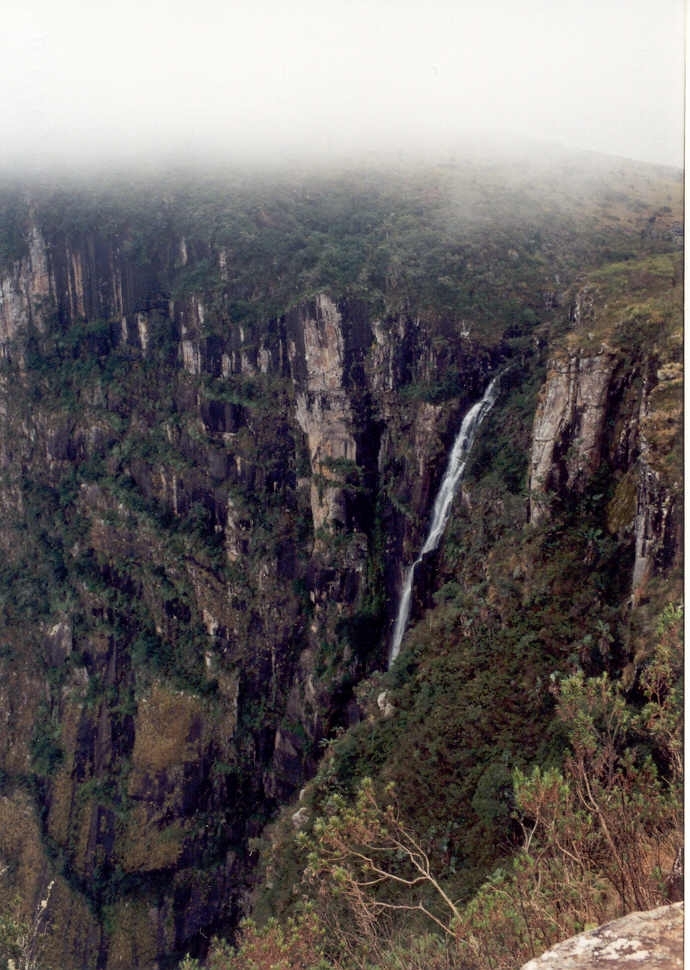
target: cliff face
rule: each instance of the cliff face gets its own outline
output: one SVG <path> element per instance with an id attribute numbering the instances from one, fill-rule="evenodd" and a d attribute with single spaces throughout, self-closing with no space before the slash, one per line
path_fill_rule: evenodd
<path id="1" fill-rule="evenodd" d="M 616 486 L 608 505 L 608 531 L 634 536 L 635 555 L 630 582 L 630 599 L 637 602 L 650 579 L 680 555 L 678 543 L 681 470 L 670 457 L 679 436 L 682 404 L 682 369 L 678 357 L 680 333 L 662 347 L 657 316 L 649 343 L 631 357 L 629 348 L 622 347 L 618 332 L 631 316 L 637 324 L 635 307 L 617 310 L 617 325 L 597 347 L 596 335 L 590 331 L 583 339 L 577 331 L 587 323 L 595 327 L 595 314 L 605 297 L 587 286 L 576 292 L 570 309 L 576 336 L 549 361 L 534 420 L 529 471 L 530 523 L 537 526 L 549 517 L 549 505 L 567 495 L 581 495 L 602 467 L 607 470 Z"/>
<path id="2" fill-rule="evenodd" d="M 165 223 L 145 238 L 105 213 L 104 228 L 75 228 L 33 207 L 25 229 L 25 252 L 0 275 L 0 491 L 3 592 L 0 705 L 5 725 L 0 751 L 3 785 L 0 855 L 20 877 L 2 890 L 4 903 L 18 890 L 32 909 L 52 879 L 47 957 L 57 965 L 114 968 L 165 966 L 186 951 L 201 953 L 213 932 L 231 932 L 247 905 L 256 859 L 251 848 L 277 807 L 295 794 L 318 766 L 322 741 L 363 717 L 354 687 L 385 663 L 401 574 L 419 547 L 427 514 L 460 418 L 501 364 L 513 364 L 506 393 L 531 377 L 541 356 L 497 332 L 492 341 L 472 342 L 467 326 L 412 311 L 399 298 L 375 310 L 358 294 L 319 291 L 259 316 L 246 312 L 260 283 L 238 276 L 239 247 L 255 243 L 251 225 L 228 242 L 208 242 Z M 606 465 L 615 484 L 608 500 L 611 534 L 626 535 L 636 550 L 630 590 L 637 597 L 677 554 L 677 473 L 668 461 L 676 425 L 679 376 L 675 362 L 600 342 L 595 351 L 561 342 L 553 346 L 534 422 L 530 459 L 529 518 L 536 529 L 549 520 L 549 503 L 579 496 Z M 480 508 L 471 528 L 482 529 Z"/>
<path id="3" fill-rule="evenodd" d="M 549 370 L 535 417 L 530 465 L 530 522 L 535 525 L 545 516 L 549 493 L 559 495 L 566 491 L 581 490 L 600 464 L 613 373 L 616 363 L 616 354 L 602 347 L 596 355 L 584 356 L 578 353 L 550 361 Z"/>
<path id="4" fill-rule="evenodd" d="M 306 436 L 310 457 L 310 495 L 313 526 L 316 535 L 348 524 L 346 493 L 338 479 L 337 468 L 356 467 L 358 463 L 357 446 L 354 436 L 354 417 L 351 403 L 344 384 L 345 349 L 341 315 L 332 300 L 322 294 L 315 301 L 312 313 L 301 314 L 296 322 L 295 337 L 301 344 L 299 358 L 296 343 L 292 342 L 288 352 L 293 368 L 293 379 L 297 388 L 295 415 L 301 429 Z"/>
<path id="5" fill-rule="evenodd" d="M 386 657 L 384 598 L 397 581 L 389 558 L 373 564 L 383 516 L 394 516 L 398 530 L 389 552 L 398 553 L 405 523 L 382 493 L 382 477 L 421 514 L 428 499 L 460 401 L 447 411 L 420 401 L 396 406 L 391 374 L 431 368 L 423 352 L 413 360 L 392 333 L 412 330 L 416 349 L 424 328 L 401 319 L 384 327 L 355 304 L 339 304 L 323 293 L 263 327 L 229 323 L 218 289 L 165 297 L 162 280 L 185 265 L 185 240 L 168 241 L 172 264 L 156 254 L 142 266 L 126 254 L 127 245 L 89 233 L 74 239 L 44 233 L 33 213 L 27 255 L 8 269 L 0 284 L 3 358 L 2 506 L 8 523 L 2 539 L 11 586 L 26 585 L 27 609 L 7 604 L 9 682 L 3 687 L 7 723 L 2 768 L 14 778 L 38 778 L 41 804 L 40 841 L 48 849 L 30 897 L 42 892 L 50 871 L 59 872 L 50 907 L 65 931 L 50 941 L 57 962 L 81 952 L 84 966 L 152 966 L 160 954 L 192 950 L 200 933 L 234 925 L 253 869 L 247 839 L 258 834 L 277 801 L 288 799 L 315 768 L 320 738 L 351 716 L 351 684 Z M 8 795 L 7 814 L 24 812 L 23 795 Z M 222 289 L 223 252 L 205 254 L 216 267 Z M 25 867 L 21 847 L 5 847 L 9 858 Z M 409 443 L 397 436 L 399 422 L 415 429 Z M 31 560 L 41 560 L 40 579 L 31 578 Z M 389 469 L 394 463 L 402 473 L 393 484 Z"/>

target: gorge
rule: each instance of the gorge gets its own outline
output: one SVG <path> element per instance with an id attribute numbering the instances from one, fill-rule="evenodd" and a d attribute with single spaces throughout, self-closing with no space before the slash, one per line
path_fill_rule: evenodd
<path id="1" fill-rule="evenodd" d="M 456 898 L 469 904 L 521 845 L 512 771 L 553 771 L 573 757 L 557 690 L 571 677 L 616 684 L 628 717 L 648 717 L 630 743 L 665 791 L 674 791 L 677 726 L 648 707 L 647 684 L 667 646 L 660 704 L 676 697 L 679 647 L 671 638 L 682 599 L 682 180 L 677 171 L 588 156 L 522 164 L 465 162 L 332 173 L 185 172 L 4 183 L 0 188 L 0 743 L 0 911 L 3 927 L 27 927 L 51 887 L 35 965 L 91 970 L 152 970 L 208 958 L 214 936 L 235 942 L 243 916 L 287 921 L 309 893 L 303 848 L 333 797 L 352 799 L 364 778 L 396 791 L 397 806 Z M 463 494 L 432 511 L 456 439 Z M 667 821 L 657 826 L 661 886 L 676 856 L 679 829 Z M 1 958 L 18 960 L 18 933 L 0 937 Z M 626 896 L 610 889 L 611 907 Z"/>

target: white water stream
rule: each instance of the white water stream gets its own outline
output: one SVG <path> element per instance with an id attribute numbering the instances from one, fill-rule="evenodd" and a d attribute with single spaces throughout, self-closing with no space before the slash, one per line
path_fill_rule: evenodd
<path id="1" fill-rule="evenodd" d="M 415 569 L 425 555 L 437 548 L 448 521 L 452 502 L 467 465 L 467 460 L 481 423 L 495 402 L 497 396 L 496 379 L 493 379 L 487 388 L 482 399 L 473 405 L 465 416 L 453 446 L 445 474 L 435 501 L 429 532 L 419 555 L 406 574 L 395 624 L 389 658 L 389 668 L 398 656 L 409 617 Z"/>

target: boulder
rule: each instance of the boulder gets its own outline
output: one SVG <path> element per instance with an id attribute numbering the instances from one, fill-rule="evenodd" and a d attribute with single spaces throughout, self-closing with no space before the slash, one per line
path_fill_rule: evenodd
<path id="1" fill-rule="evenodd" d="M 670 970 L 683 967 L 684 933 L 684 904 L 680 902 L 645 912 L 635 912 L 590 931 L 584 932 L 557 945 L 543 955 L 528 962 L 521 970 L 603 970 L 619 967 L 623 968 L 642 967 L 646 970 Z"/>

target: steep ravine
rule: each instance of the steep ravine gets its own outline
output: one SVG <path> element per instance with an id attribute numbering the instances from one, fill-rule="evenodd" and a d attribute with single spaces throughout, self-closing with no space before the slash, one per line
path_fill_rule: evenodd
<path id="1" fill-rule="evenodd" d="M 564 755 L 562 735 L 554 721 L 554 685 L 576 672 L 613 679 L 634 708 L 639 702 L 639 677 L 654 654 L 661 614 L 682 600 L 681 331 L 680 293 L 666 287 L 666 269 L 655 279 L 648 277 L 643 299 L 629 289 L 621 307 L 604 291 L 589 307 L 598 317 L 597 332 L 573 327 L 567 309 L 581 284 L 563 296 L 564 311 L 543 357 L 504 371 L 497 399 L 473 445 L 465 476 L 440 548 L 416 567 L 411 621 L 399 656 L 388 673 L 363 680 L 356 691 L 362 720 L 331 744 L 317 777 L 270 833 L 267 870 L 254 900 L 258 912 L 290 912 L 290 900 L 306 890 L 291 868 L 300 866 L 292 829 L 318 842 L 316 819 L 327 814 L 331 799 L 353 792 L 363 778 L 374 777 L 381 787 L 393 783 L 400 816 L 424 839 L 433 867 L 460 900 L 469 898 L 493 868 L 503 868 L 521 837 L 515 826 L 512 769 L 557 764 Z M 610 290 L 616 293 L 622 280 L 640 272 L 639 266 L 623 264 L 608 269 Z"/>
<path id="2" fill-rule="evenodd" d="M 202 955 L 213 933 L 231 934 L 253 888 L 257 841 L 280 805 L 292 799 L 320 764 L 321 742 L 365 718 L 355 687 L 385 665 L 404 563 L 415 556 L 454 435 L 500 363 L 513 363 L 504 408 L 546 362 L 546 377 L 533 420 L 528 499 L 510 497 L 536 529 L 549 519 L 549 503 L 569 503 L 608 465 L 615 483 L 609 503 L 610 530 L 635 550 L 628 594 L 634 601 L 679 558 L 679 487 L 668 459 L 679 373 L 663 347 L 650 354 L 614 346 L 589 351 L 546 342 L 558 305 L 543 311 L 540 336 L 473 341 L 467 330 L 397 305 L 374 309 L 362 297 L 321 290 L 286 303 L 281 313 L 237 319 L 232 246 L 210 244 L 163 224 L 148 242 L 115 221 L 110 229 L 72 228 L 34 206 L 24 230 L 25 252 L 0 273 L 0 497 L 3 588 L 0 707 L 6 728 L 0 742 L 0 856 L 14 876 L 1 890 L 4 904 L 19 894 L 31 912 L 53 878 L 46 955 L 55 965 L 116 970 L 172 966 L 185 951 Z M 413 617 L 431 602 L 423 583 Z"/>
<path id="3" fill-rule="evenodd" d="M 352 684 L 385 660 L 386 589 L 392 596 L 404 522 L 384 493 L 383 480 L 413 508 L 423 508 L 444 461 L 445 442 L 464 400 L 441 409 L 416 400 L 396 404 L 396 373 L 429 371 L 420 320 L 371 321 L 365 307 L 319 295 L 260 330 L 227 324 L 204 292 L 165 300 L 159 279 L 175 269 L 161 262 L 132 266 L 122 249 L 100 236 L 44 237 L 34 212 L 28 253 L 2 279 L 3 374 L 2 505 L 8 525 L 2 536 L 11 597 L 6 603 L 7 718 L 4 752 L 9 817 L 25 811 L 24 785 L 33 788 L 42 816 L 30 842 L 2 847 L 19 870 L 31 869 L 30 899 L 57 873 L 50 907 L 62 933 L 50 939 L 50 951 L 59 962 L 81 953 L 84 967 L 149 967 L 164 954 L 193 950 L 216 929 L 230 929 L 243 905 L 253 866 L 247 847 L 277 803 L 290 797 L 315 769 L 319 740 L 349 718 Z M 485 374 L 474 374 L 468 350 L 468 397 Z M 383 534 L 385 519 L 396 522 L 396 538 Z M 400 424 L 418 429 L 408 445 Z M 39 853 L 41 866 L 30 865 L 24 852 Z"/>

